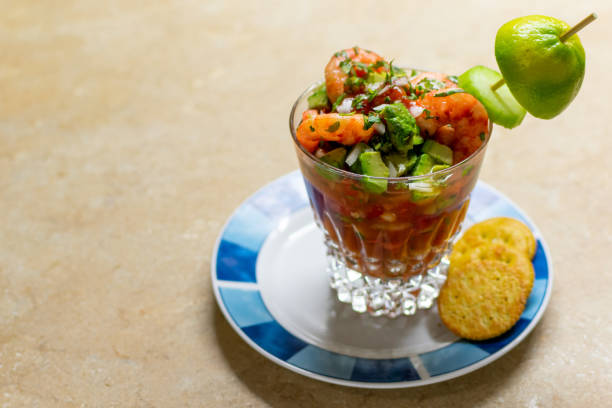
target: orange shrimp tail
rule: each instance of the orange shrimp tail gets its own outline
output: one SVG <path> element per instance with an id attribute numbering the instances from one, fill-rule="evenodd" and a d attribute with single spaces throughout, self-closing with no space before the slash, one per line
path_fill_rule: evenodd
<path id="1" fill-rule="evenodd" d="M 377 54 L 358 47 L 353 47 L 335 53 L 330 60 L 325 69 L 325 80 L 328 97 L 333 104 L 344 91 L 344 85 L 348 76 L 340 67 L 340 63 L 348 58 L 348 59 L 361 62 L 368 65 L 384 59 Z M 361 74 L 366 75 L 367 71 Z"/>
<path id="2" fill-rule="evenodd" d="M 349 146 L 354 145 L 360 142 L 368 142 L 373 134 L 374 128 L 364 129 L 365 118 L 362 114 L 358 114 L 347 116 L 343 116 L 336 113 L 315 115 L 306 117 L 298 127 L 296 134 L 297 139 L 304 148 L 312 153 L 317 149 L 319 142 L 326 141 L 337 142 Z"/>

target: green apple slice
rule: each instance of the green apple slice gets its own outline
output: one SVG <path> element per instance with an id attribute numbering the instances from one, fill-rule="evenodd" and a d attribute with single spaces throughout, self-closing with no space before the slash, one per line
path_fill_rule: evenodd
<path id="1" fill-rule="evenodd" d="M 491 120 L 495 123 L 507 128 L 513 128 L 520 125 L 526 113 L 525 109 L 519 104 L 505 84 L 494 91 L 491 87 L 495 83 L 502 78 L 501 74 L 489 68 L 479 65 L 468 70 L 458 77 L 458 86 L 478 99 L 484 106 Z"/>

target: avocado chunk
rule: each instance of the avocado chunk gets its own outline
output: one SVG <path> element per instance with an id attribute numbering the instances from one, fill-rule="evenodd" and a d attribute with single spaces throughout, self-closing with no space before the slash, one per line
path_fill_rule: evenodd
<path id="1" fill-rule="evenodd" d="M 361 165 L 360 164 L 359 157 L 363 152 L 368 151 L 374 151 L 366 144 L 361 142 L 353 146 L 346 157 L 345 162 L 349 167 L 351 171 L 362 175 Z"/>
<path id="2" fill-rule="evenodd" d="M 370 72 L 367 77 L 365 81 L 368 84 L 383 82 L 384 82 L 386 78 L 386 74 L 384 73 L 374 72 Z"/>
<path id="3" fill-rule="evenodd" d="M 450 165 L 453 163 L 453 151 L 449 147 L 436 142 L 428 138 L 423 145 L 422 149 L 423 153 L 430 155 L 435 161 L 445 164 Z"/>
<path id="4" fill-rule="evenodd" d="M 390 137 L 391 142 L 397 151 L 404 154 L 413 148 L 413 137 L 420 134 L 420 130 L 414 118 L 402 102 L 397 102 L 386 106 L 380 111 L 380 115 L 385 122 L 387 131 Z"/>
<path id="5" fill-rule="evenodd" d="M 327 152 L 319 159 L 328 164 L 337 168 L 343 168 L 344 161 L 347 155 L 347 151 L 346 148 L 340 147 Z"/>
<path id="6" fill-rule="evenodd" d="M 424 153 L 419 156 L 416 164 L 412 171 L 411 175 L 416 176 L 424 175 L 430 173 L 433 166 L 436 164 L 433 158 L 427 153 Z"/>
<path id="7" fill-rule="evenodd" d="M 435 172 L 446 169 L 446 168 L 450 167 L 449 165 L 441 164 L 435 164 L 431 169 L 431 173 L 435 173 Z"/>
<path id="8" fill-rule="evenodd" d="M 412 171 L 412 175 L 415 176 L 425 175 L 430 173 L 432 169 L 436 164 L 434 159 L 427 153 L 424 153 L 420 155 L 416 164 Z M 412 197 L 414 201 L 419 201 L 433 197 L 435 197 L 438 193 L 434 189 L 433 184 L 426 185 L 426 182 L 422 182 L 419 184 L 424 184 L 422 189 L 413 189 L 411 184 L 411 189 Z"/>
<path id="9" fill-rule="evenodd" d="M 417 161 L 417 156 L 412 153 L 408 153 L 408 155 L 402 155 L 398 153 L 392 153 L 387 156 L 388 161 L 397 169 L 397 178 L 405 175 L 413 168 Z"/>
<path id="10" fill-rule="evenodd" d="M 328 100 L 325 82 L 315 88 L 312 93 L 308 98 L 308 104 L 310 109 L 320 109 L 324 108 L 328 106 Z"/>
<path id="11" fill-rule="evenodd" d="M 364 152 L 360 154 L 359 159 L 362 171 L 365 176 L 362 180 L 362 184 L 366 190 L 377 194 L 381 194 L 387 190 L 387 180 L 383 179 L 374 179 L 366 176 L 381 177 L 389 177 L 389 170 L 383 161 L 380 152 L 373 151 L 371 152 Z"/>
<path id="12" fill-rule="evenodd" d="M 490 89 L 492 85 L 502 78 L 501 74 L 489 68 L 482 66 L 475 66 L 462 74 L 458 79 L 458 86 L 471 94 L 483 104 L 491 120 L 495 123 L 508 128 L 513 128 L 520 125 L 527 111 L 516 100 L 506 84 L 495 90 Z"/>

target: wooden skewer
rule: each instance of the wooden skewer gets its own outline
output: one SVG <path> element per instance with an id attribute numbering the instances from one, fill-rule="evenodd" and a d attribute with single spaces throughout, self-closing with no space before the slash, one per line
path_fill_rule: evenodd
<path id="1" fill-rule="evenodd" d="M 597 13 L 592 13 L 586 17 L 574 26 L 570 28 L 570 29 L 560 36 L 560 42 L 564 42 L 583 28 L 592 22 L 597 18 Z M 505 82 L 504 78 L 502 78 L 490 87 L 494 91 L 501 87 Z"/>
<path id="2" fill-rule="evenodd" d="M 571 28 L 560 37 L 560 42 L 564 42 L 583 28 L 587 25 L 594 21 L 597 17 L 597 13 L 592 13 L 586 17 L 581 21 Z"/>

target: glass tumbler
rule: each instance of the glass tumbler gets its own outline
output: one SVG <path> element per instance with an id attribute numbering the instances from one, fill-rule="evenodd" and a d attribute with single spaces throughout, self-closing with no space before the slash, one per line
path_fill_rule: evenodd
<path id="1" fill-rule="evenodd" d="M 320 160 L 301 146 L 296 137 L 296 129 L 300 122 L 302 112 L 307 109 L 307 97 L 318 84 L 314 84 L 298 98 L 290 113 L 290 127 L 303 177 L 316 223 L 323 233 L 327 254 L 330 283 L 340 302 L 349 303 L 354 311 L 379 316 L 396 317 L 402 315 L 412 316 L 420 309 L 428 309 L 433 305 L 445 280 L 448 267 L 448 254 L 465 218 L 471 192 L 475 186 L 491 132 L 478 149 L 470 157 L 448 168 L 427 175 L 396 178 L 369 177 L 338 169 Z M 374 192 L 368 186 L 376 179 L 385 180 L 387 185 L 385 192 Z"/>

